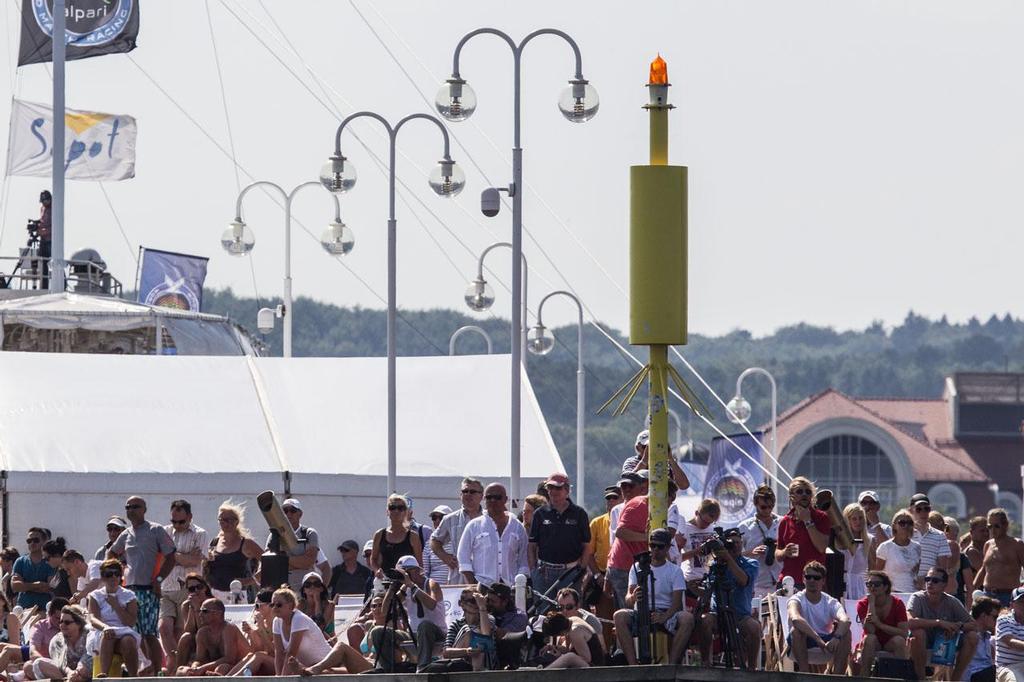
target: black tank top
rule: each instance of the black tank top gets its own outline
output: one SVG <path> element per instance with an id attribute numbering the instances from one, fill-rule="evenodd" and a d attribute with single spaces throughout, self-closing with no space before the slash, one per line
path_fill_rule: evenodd
<path id="1" fill-rule="evenodd" d="M 210 545 L 213 555 L 213 559 L 207 562 L 209 583 L 212 588 L 221 591 L 230 591 L 230 583 L 234 580 L 248 577 L 248 559 L 243 552 L 244 538 L 237 551 L 222 553 L 216 551 L 218 540 L 214 539 Z"/>
<path id="2" fill-rule="evenodd" d="M 380 546 L 381 562 L 383 568 L 394 568 L 399 558 L 406 555 L 414 555 L 413 547 L 410 539 L 411 531 L 407 531 L 405 536 L 401 542 L 393 544 L 388 541 L 387 536 L 387 528 L 381 529 L 381 542 Z"/>

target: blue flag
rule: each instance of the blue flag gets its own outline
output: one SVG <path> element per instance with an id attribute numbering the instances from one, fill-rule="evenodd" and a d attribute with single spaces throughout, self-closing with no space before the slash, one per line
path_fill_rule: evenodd
<path id="1" fill-rule="evenodd" d="M 754 515 L 753 493 L 764 478 L 763 472 L 748 456 L 739 450 L 722 437 L 717 437 L 712 440 L 704 488 L 704 497 L 716 498 L 721 505 L 720 525 L 726 528 L 734 527 L 744 520 Z M 757 440 L 746 434 L 731 435 L 730 439 L 740 448 L 754 458 L 760 465 L 762 461 L 762 451 L 759 443 L 763 434 L 755 430 L 754 435 Z"/>
<path id="2" fill-rule="evenodd" d="M 203 285 L 207 272 L 208 258 L 143 248 L 138 297 L 139 302 L 147 304 L 197 312 L 201 310 Z"/>

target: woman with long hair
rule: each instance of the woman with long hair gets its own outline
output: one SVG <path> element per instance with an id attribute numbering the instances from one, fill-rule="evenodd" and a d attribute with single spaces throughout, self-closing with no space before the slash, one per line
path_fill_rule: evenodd
<path id="1" fill-rule="evenodd" d="M 69 600 L 74 593 L 70 583 L 69 575 L 62 566 L 63 555 L 67 550 L 66 541 L 62 536 L 48 540 L 43 544 L 42 549 L 48 563 L 55 571 L 48 581 L 53 597 L 61 597 Z"/>
<path id="2" fill-rule="evenodd" d="M 232 581 L 239 580 L 244 587 L 256 584 L 249 561 L 258 560 L 264 551 L 251 537 L 250 533 L 244 524 L 245 518 L 245 507 L 227 500 L 218 509 L 219 532 L 211 542 L 208 556 L 204 564 L 204 572 L 209 582 L 213 595 L 225 603 L 231 603 L 232 597 L 229 587 Z"/>
<path id="3" fill-rule="evenodd" d="M 879 546 L 876 552 L 876 569 L 887 573 L 892 582 L 893 591 L 903 593 L 914 592 L 918 569 L 921 559 L 921 545 L 913 539 L 914 520 L 909 512 L 904 509 L 895 513 L 892 521 L 893 537 Z"/>
<path id="4" fill-rule="evenodd" d="M 314 621 L 327 638 L 333 637 L 335 629 L 334 616 L 335 607 L 328 595 L 328 590 L 319 573 L 315 571 L 311 571 L 304 576 L 301 590 L 301 594 L 298 606 L 300 610 Z"/>
<path id="5" fill-rule="evenodd" d="M 294 592 L 285 586 L 273 592 L 271 607 L 274 614 L 273 624 L 275 675 L 296 675 L 303 668 L 315 665 L 327 657 L 332 650 L 320 629 L 313 620 L 297 608 L 298 600 Z"/>
<path id="6" fill-rule="evenodd" d="M 959 523 L 952 516 L 945 516 L 944 521 L 944 532 L 949 542 L 952 556 L 958 558 L 954 565 L 958 568 L 955 572 L 951 571 L 951 579 L 946 591 L 954 594 L 959 601 L 969 607 L 970 603 L 965 601 L 968 595 L 974 594 L 974 571 L 966 554 L 961 550 L 958 539 L 960 530 Z"/>
<path id="7" fill-rule="evenodd" d="M 407 521 L 408 500 L 404 495 L 392 494 L 387 498 L 387 510 L 389 525 L 377 531 L 373 539 L 373 548 L 370 560 L 370 567 L 379 577 L 383 577 L 383 569 L 393 569 L 400 557 L 407 555 L 415 556 L 418 564 L 422 565 L 422 548 L 419 536 L 408 528 Z"/>
<path id="8" fill-rule="evenodd" d="M 868 531 L 865 513 L 858 503 L 850 503 L 843 510 L 843 516 L 849 528 L 854 539 L 861 541 L 854 544 L 853 550 L 840 550 L 844 558 L 846 593 L 846 599 L 858 600 L 866 594 L 865 585 L 865 573 L 870 568 L 869 561 L 869 550 L 872 538 Z"/>
<path id="9" fill-rule="evenodd" d="M 274 591 L 264 588 L 257 594 L 251 617 L 241 622 L 241 629 L 250 646 L 251 652 L 238 663 L 227 675 L 231 676 L 271 676 L 275 674 L 274 657 L 274 640 L 272 630 L 273 617 L 271 605 Z"/>
<path id="10" fill-rule="evenodd" d="M 907 658 L 908 615 L 903 601 L 892 595 L 893 584 L 886 572 L 879 570 L 871 570 L 866 573 L 864 584 L 867 594 L 857 602 L 857 617 L 863 624 L 863 635 L 859 645 L 861 650 L 860 665 L 860 676 L 870 677 L 872 665 L 878 652 L 885 651 L 903 659 Z"/>
<path id="11" fill-rule="evenodd" d="M 87 613 L 78 605 L 67 605 L 60 610 L 59 631 L 49 643 L 48 656 L 24 663 L 23 673 L 28 680 L 65 680 L 77 669 L 86 652 L 86 637 Z"/>

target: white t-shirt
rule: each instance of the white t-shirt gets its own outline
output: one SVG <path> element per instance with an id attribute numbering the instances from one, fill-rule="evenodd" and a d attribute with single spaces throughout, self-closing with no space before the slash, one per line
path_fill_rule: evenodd
<path id="1" fill-rule="evenodd" d="M 929 526 L 926 533 L 922 534 L 915 528 L 913 539 L 919 543 L 921 548 L 921 558 L 918 575 L 923 576 L 927 573 L 929 569 L 937 565 L 937 558 L 942 557 L 947 558 L 951 556 L 949 544 L 945 534 Z"/>
<path id="2" fill-rule="evenodd" d="M 820 593 L 820 599 L 816 605 L 807 598 L 806 591 L 802 590 L 791 598 L 799 603 L 801 615 L 818 635 L 830 634 L 834 629 L 837 620 L 841 614 L 846 614 L 841 602 L 824 592 Z"/>
<path id="3" fill-rule="evenodd" d="M 279 617 L 274 618 L 272 626 L 273 634 L 281 636 L 284 647 L 288 649 L 292 635 L 300 631 L 305 631 L 296 656 L 300 664 L 308 667 L 324 659 L 331 652 L 331 647 L 327 642 L 321 630 L 311 618 L 299 610 L 293 611 L 290 633 L 283 633 L 283 620 Z"/>
<path id="4" fill-rule="evenodd" d="M 686 582 L 679 566 L 667 561 L 664 565 L 651 567 L 654 580 L 655 600 L 655 609 L 660 610 L 666 610 L 672 606 L 672 593 L 677 590 L 686 591 Z M 631 587 L 638 583 L 635 563 L 629 572 L 628 583 Z"/>
<path id="5" fill-rule="evenodd" d="M 624 507 L 625 502 L 621 502 L 613 507 L 609 514 L 609 546 L 615 543 L 615 532 L 617 528 L 619 518 Z"/>
<path id="6" fill-rule="evenodd" d="M 704 529 L 697 528 L 688 521 L 680 522 L 676 535 L 685 537 L 686 541 L 682 548 L 684 552 L 694 551 L 708 540 L 717 536 L 712 525 Z M 706 566 L 710 563 L 711 557 L 696 555 L 684 561 L 682 566 L 685 580 L 689 581 L 703 578 L 706 573 Z"/>
<path id="7" fill-rule="evenodd" d="M 885 561 L 885 571 L 892 581 L 892 591 L 898 593 L 915 592 L 914 580 L 916 576 L 915 567 L 921 563 L 922 547 L 917 541 L 911 540 L 907 546 L 900 546 L 891 539 L 879 545 L 876 551 L 877 558 Z"/>
<path id="8" fill-rule="evenodd" d="M 755 516 L 740 522 L 737 527 L 743 534 L 744 552 L 748 552 L 761 545 L 765 544 L 765 537 L 777 540 L 779 526 L 781 518 L 773 514 L 771 523 L 767 525 L 759 520 Z M 759 569 L 758 575 L 754 586 L 755 595 L 763 595 L 774 588 L 782 569 L 782 562 L 776 559 L 770 567 L 765 562 L 767 553 L 757 558 Z"/>

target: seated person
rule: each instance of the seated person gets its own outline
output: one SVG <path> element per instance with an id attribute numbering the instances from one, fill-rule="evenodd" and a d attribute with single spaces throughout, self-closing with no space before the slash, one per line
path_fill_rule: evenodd
<path id="1" fill-rule="evenodd" d="M 700 644 L 702 661 L 705 666 L 710 666 L 712 661 L 712 643 L 718 627 L 717 618 L 721 608 L 731 608 L 742 642 L 742 649 L 746 657 L 745 666 L 747 670 L 756 670 L 760 660 L 760 642 L 762 634 L 760 623 L 750 615 L 753 590 L 760 568 L 758 562 L 742 555 L 744 545 L 741 532 L 737 528 L 726 531 L 722 549 L 713 552 L 713 561 L 708 568 L 711 591 L 710 610 L 702 615 Z M 717 595 L 719 591 L 729 597 L 729 603 L 724 605 L 717 602 Z M 721 585 L 713 585 L 718 580 L 722 580 Z M 725 568 L 724 572 L 719 573 L 723 564 Z"/>
<path id="2" fill-rule="evenodd" d="M 851 648 L 850 621 L 841 602 L 822 591 L 826 570 L 820 562 L 810 561 L 803 568 L 802 578 L 806 587 L 791 598 L 788 605 L 789 631 L 787 640 L 799 672 L 809 672 L 808 649 L 819 648 L 831 655 L 830 673 L 834 675 L 845 675 Z"/>
<path id="3" fill-rule="evenodd" d="M 487 611 L 487 597 L 474 588 L 466 588 L 460 594 L 459 605 L 463 611 L 463 617 L 454 621 L 449 629 L 441 659 L 430 664 L 423 672 L 453 672 L 489 670 L 497 667 L 497 658 L 492 635 L 496 627 L 494 618 Z"/>
<path id="4" fill-rule="evenodd" d="M 602 652 L 606 651 L 605 645 L 603 639 L 603 627 L 601 621 L 597 616 L 590 612 L 581 608 L 581 598 L 579 592 L 572 588 L 563 588 L 557 594 L 558 610 L 568 618 L 577 617 L 582 619 L 598 636 L 598 640 L 601 645 Z M 597 665 L 596 662 L 591 665 Z"/>
<path id="5" fill-rule="evenodd" d="M 947 638 L 955 639 L 962 631 L 963 635 L 954 665 L 952 679 L 959 680 L 975 652 L 978 642 L 977 627 L 962 603 L 953 596 L 945 593 L 944 589 L 948 582 L 948 572 L 944 569 L 936 566 L 929 569 L 924 579 L 926 588 L 911 595 L 908 606 L 911 635 L 911 657 L 919 679 L 924 679 L 926 665 L 929 658 L 929 651 L 934 648 L 937 636 L 941 633 Z"/>
<path id="6" fill-rule="evenodd" d="M 546 654 L 555 656 L 554 660 L 545 667 L 549 669 L 584 668 L 603 664 L 604 653 L 598 633 L 579 616 L 568 617 L 561 613 L 556 613 L 545 619 L 542 629 L 543 635 L 551 638 L 551 642 L 540 651 L 542 655 Z"/>
<path id="7" fill-rule="evenodd" d="M 994 661 L 994 648 L 993 635 L 995 631 L 997 620 L 1002 607 L 998 600 L 990 597 L 982 596 L 975 600 L 971 608 L 971 615 L 978 627 L 979 638 L 975 653 L 969 662 L 963 674 L 962 679 L 971 682 L 994 682 L 996 678 L 996 667 Z"/>
<path id="8" fill-rule="evenodd" d="M 241 629 L 246 638 L 249 645 L 250 653 L 246 656 L 229 672 L 229 676 L 249 674 L 255 676 L 273 676 L 275 671 L 274 658 L 274 643 L 272 629 L 273 618 L 271 604 L 273 591 L 268 588 L 264 588 L 257 594 L 252 614 L 249 619 L 242 621 Z"/>
<path id="9" fill-rule="evenodd" d="M 24 680 L 59 680 L 66 679 L 78 670 L 82 662 L 88 663 L 86 652 L 86 633 L 87 613 L 79 606 L 64 605 L 59 611 L 58 627 L 60 631 L 47 643 L 47 655 L 25 663 L 23 668 Z M 83 671 L 87 668 L 82 666 Z"/>
<path id="10" fill-rule="evenodd" d="M 1012 591 L 1010 598 L 1011 602 L 1011 610 L 997 619 L 995 630 L 995 660 L 998 670 L 998 678 L 1000 682 L 1024 679 L 1024 587 L 1018 587 Z"/>
<path id="11" fill-rule="evenodd" d="M 528 622 L 526 613 L 516 608 L 512 588 L 504 583 L 496 582 L 487 587 L 480 585 L 480 591 L 486 594 L 487 611 L 494 618 L 495 624 L 494 636 L 499 668 L 504 668 L 508 666 L 517 667 L 521 661 L 523 645 L 526 641 L 526 633 Z"/>
<path id="12" fill-rule="evenodd" d="M 885 572 L 875 570 L 866 572 L 865 583 L 867 595 L 859 600 L 856 607 L 858 619 L 863 625 L 863 634 L 860 644 L 860 675 L 871 676 L 872 666 L 879 651 L 886 651 L 901 659 L 907 659 L 908 616 L 905 605 L 901 599 L 892 595 L 892 581 Z"/>
<path id="13" fill-rule="evenodd" d="M 196 657 L 190 666 L 178 668 L 178 676 L 203 676 L 209 674 L 224 676 L 250 653 L 250 646 L 240 629 L 233 624 L 225 621 L 225 606 L 219 599 L 209 598 L 203 602 L 199 610 L 200 627 L 196 636 Z"/>
<path id="14" fill-rule="evenodd" d="M 393 580 L 384 598 L 382 610 L 388 614 L 392 599 L 400 599 L 408 621 L 408 630 L 393 633 L 386 627 L 375 627 L 369 635 L 378 654 L 377 667 L 388 672 L 394 671 L 393 644 L 389 646 L 387 640 L 394 642 L 413 640 L 416 644 L 418 671 L 425 667 L 432 661 L 434 645 L 443 642 L 447 625 L 444 610 L 444 601 L 440 586 L 434 581 L 426 577 L 416 558 L 410 554 L 399 558 L 394 569 L 402 576 L 401 580 Z M 415 638 L 409 636 L 411 632 L 415 632 Z"/>
<path id="15" fill-rule="evenodd" d="M 649 546 L 651 557 L 651 571 L 654 582 L 653 603 L 650 610 L 651 629 L 659 628 L 673 635 L 669 658 L 669 663 L 678 663 L 684 653 L 694 626 L 693 616 L 684 609 L 683 600 L 686 584 L 682 572 L 678 566 L 667 561 L 669 546 L 674 540 L 674 532 L 665 528 L 652 531 L 649 537 Z M 629 574 L 625 608 L 616 612 L 613 618 L 615 625 L 617 641 L 629 665 L 637 665 L 637 660 L 633 637 L 638 634 L 637 612 L 634 607 L 640 599 L 646 599 L 649 605 L 652 598 L 645 586 L 638 586 L 637 570 L 635 563 Z"/>

